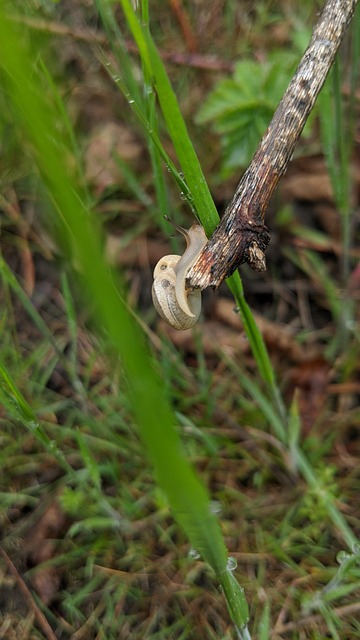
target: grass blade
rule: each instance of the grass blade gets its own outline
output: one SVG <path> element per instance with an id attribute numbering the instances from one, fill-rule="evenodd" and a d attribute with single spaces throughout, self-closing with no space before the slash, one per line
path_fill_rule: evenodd
<path id="1" fill-rule="evenodd" d="M 154 77 L 155 85 L 163 115 L 181 165 L 190 194 L 190 205 L 195 209 L 207 235 L 211 234 L 219 221 L 219 217 L 196 154 L 188 134 L 186 126 L 163 63 L 149 32 L 144 29 L 138 20 L 129 0 L 120 0 L 130 28 L 138 47 L 144 65 L 147 69 L 149 75 Z M 226 281 L 237 303 L 244 322 L 244 327 L 261 375 L 266 385 L 270 398 L 274 400 L 282 422 L 286 423 L 286 414 L 279 390 L 276 383 L 274 372 L 262 337 L 244 297 L 243 289 L 239 273 L 235 273 Z"/>
<path id="2" fill-rule="evenodd" d="M 114 355 L 120 358 L 126 375 L 126 384 L 134 415 L 159 484 L 165 493 L 177 519 L 186 532 L 191 543 L 214 570 L 228 598 L 228 607 L 235 624 L 240 628 L 247 624 L 247 605 L 243 592 L 229 575 L 226 550 L 217 519 L 211 511 L 208 495 L 203 485 L 196 476 L 183 451 L 179 435 L 175 427 L 176 419 L 163 391 L 163 384 L 155 370 L 142 333 L 122 301 L 121 289 L 116 274 L 111 272 L 103 257 L 101 233 L 96 220 L 85 206 L 86 195 L 72 174 L 68 147 L 64 141 L 51 134 L 56 130 L 57 116 L 44 91 L 25 33 L 19 33 L 8 18 L 2 2 L 0 6 L 0 37 L 2 44 L 2 69 L 14 120 L 28 142 L 35 161 L 55 205 L 51 214 L 61 226 L 62 238 L 81 274 L 77 274 L 91 301 L 96 303 L 97 321 L 106 334 Z"/>

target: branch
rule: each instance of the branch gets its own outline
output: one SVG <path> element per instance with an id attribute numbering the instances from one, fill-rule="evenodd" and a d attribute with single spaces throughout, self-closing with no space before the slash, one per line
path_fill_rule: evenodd
<path id="1" fill-rule="evenodd" d="M 254 270 L 261 271 L 266 269 L 265 252 L 271 238 L 264 222 L 267 207 L 281 176 L 285 173 L 297 142 L 333 62 L 347 27 L 353 15 L 358 0 L 327 0 L 308 46 L 267 130 L 264 135 L 250 164 L 240 181 L 233 198 L 228 206 L 220 223 L 187 275 L 186 282 L 188 287 L 204 289 L 209 286 L 217 288 L 225 278 L 230 276 L 240 264 L 247 262 Z"/>

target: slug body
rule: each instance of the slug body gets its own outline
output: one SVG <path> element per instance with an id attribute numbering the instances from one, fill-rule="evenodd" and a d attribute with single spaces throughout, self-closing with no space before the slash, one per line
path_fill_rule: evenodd
<path id="1" fill-rule="evenodd" d="M 193 326 L 198 319 L 201 311 L 201 290 L 186 289 L 185 283 L 187 273 L 198 257 L 207 242 L 207 238 L 201 225 L 195 224 L 188 231 L 180 227 L 175 228 L 184 235 L 186 242 L 186 248 L 183 256 L 173 255 L 164 256 L 156 265 L 153 276 L 152 297 L 155 308 L 161 317 L 171 326 L 179 330 L 184 330 Z"/>

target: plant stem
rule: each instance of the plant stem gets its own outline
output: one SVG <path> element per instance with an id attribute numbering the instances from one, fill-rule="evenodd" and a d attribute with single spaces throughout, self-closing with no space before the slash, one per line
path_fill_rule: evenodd
<path id="1" fill-rule="evenodd" d="M 270 237 L 264 222 L 267 207 L 280 178 L 286 170 L 299 137 L 332 65 L 347 27 L 353 15 L 357 0 L 327 0 L 308 47 L 303 56 L 298 67 L 248 168 L 244 174 L 229 205 L 219 225 L 188 274 L 187 283 L 189 287 L 204 289 L 209 286 L 217 288 L 224 279 L 233 273 L 241 263 L 246 262 L 254 269 L 260 271 L 265 269 L 265 253 Z"/>

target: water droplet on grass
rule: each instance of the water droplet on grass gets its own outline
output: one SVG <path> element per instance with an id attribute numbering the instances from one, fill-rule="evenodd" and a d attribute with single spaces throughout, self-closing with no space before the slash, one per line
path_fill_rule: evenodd
<path id="1" fill-rule="evenodd" d="M 237 565 L 237 560 L 233 557 L 230 556 L 227 561 L 227 570 L 232 572 L 233 571 L 236 569 Z"/>
<path id="2" fill-rule="evenodd" d="M 357 542 L 353 544 L 352 549 L 352 553 L 357 556 L 360 555 L 360 542 Z"/>
<path id="3" fill-rule="evenodd" d="M 189 554 L 188 554 L 191 559 L 199 559 L 201 556 L 199 552 L 194 548 L 192 548 L 189 550 Z"/>
<path id="4" fill-rule="evenodd" d="M 28 428 L 32 431 L 36 431 L 38 428 L 39 424 L 35 420 L 31 420 L 27 422 L 27 424 Z"/>
<path id="5" fill-rule="evenodd" d="M 341 565 L 347 560 L 350 558 L 350 554 L 343 550 L 341 551 L 339 551 L 336 557 L 337 562 Z"/>
<path id="6" fill-rule="evenodd" d="M 209 505 L 209 509 L 212 514 L 220 514 L 222 511 L 222 505 L 220 501 L 212 500 Z"/>

